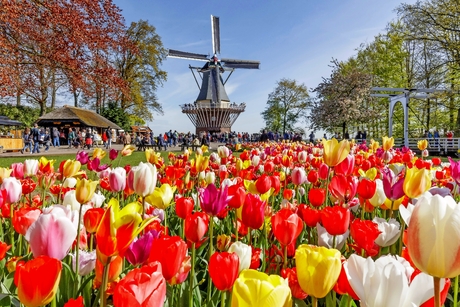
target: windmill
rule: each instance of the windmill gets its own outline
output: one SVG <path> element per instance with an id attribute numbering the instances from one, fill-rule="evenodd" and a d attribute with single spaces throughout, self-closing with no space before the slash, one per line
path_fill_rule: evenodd
<path id="1" fill-rule="evenodd" d="M 217 55 L 220 55 L 220 38 L 219 17 L 211 15 L 211 19 L 213 56 L 211 57 L 205 54 L 198 54 L 169 49 L 168 53 L 168 57 L 207 62 L 201 67 L 197 67 L 189 66 L 199 89 L 199 94 L 196 100 L 191 104 L 187 104 L 181 105 L 182 113 L 185 113 L 196 127 L 196 133 L 205 132 L 230 132 L 233 124 L 241 113 L 245 110 L 246 104 L 244 103 L 237 104 L 231 102 L 225 90 L 225 85 L 231 75 L 235 69 L 259 69 L 260 61 L 243 60 L 223 58 L 219 59 Z M 224 82 L 222 76 L 226 72 L 230 72 Z M 201 80 L 201 87 L 198 81 L 197 74 Z"/>

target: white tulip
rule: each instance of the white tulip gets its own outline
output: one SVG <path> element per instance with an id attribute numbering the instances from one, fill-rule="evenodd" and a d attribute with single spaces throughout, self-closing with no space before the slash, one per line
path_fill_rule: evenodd
<path id="1" fill-rule="evenodd" d="M 391 219 L 387 222 L 384 218 L 375 217 L 372 221 L 378 225 L 379 232 L 381 232 L 375 241 L 376 244 L 383 247 L 389 246 L 393 244 L 398 240 L 400 233 L 400 223 L 393 219 Z"/>

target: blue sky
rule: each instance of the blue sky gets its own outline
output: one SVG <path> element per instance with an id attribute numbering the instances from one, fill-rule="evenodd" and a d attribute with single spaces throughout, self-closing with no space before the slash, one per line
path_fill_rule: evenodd
<path id="1" fill-rule="evenodd" d="M 251 133 L 260 131 L 265 125 L 260 113 L 265 109 L 268 96 L 275 88 L 278 81 L 284 78 L 296 80 L 300 84 L 305 84 L 309 89 L 315 87 L 322 81 L 322 77 L 328 77 L 331 71 L 330 62 L 333 58 L 344 60 L 356 54 L 356 49 L 360 44 L 372 41 L 375 35 L 383 32 L 387 24 L 397 16 L 394 10 L 402 2 L 397 0 L 260 0 L 218 0 L 214 1 L 188 0 L 114 0 L 115 4 L 121 8 L 127 24 L 141 19 L 149 21 L 160 35 L 165 48 L 211 55 L 212 51 L 210 15 L 220 16 L 221 57 L 238 59 L 257 60 L 261 62 L 261 68 L 257 70 L 237 69 L 232 75 L 226 85 L 227 94 L 232 102 L 246 102 L 246 111 L 241 114 L 233 126 L 231 130 Z M 180 104 L 191 103 L 197 98 L 199 91 L 188 65 L 199 66 L 204 63 L 174 58 L 167 58 L 161 68 L 168 73 L 168 79 L 157 93 L 159 100 L 163 107 L 164 115 L 155 115 L 154 121 L 148 123 L 155 133 L 163 132 L 172 129 L 184 132 L 196 130 L 186 115 L 181 113 Z M 405 2 L 414 4 L 414 0 Z"/>

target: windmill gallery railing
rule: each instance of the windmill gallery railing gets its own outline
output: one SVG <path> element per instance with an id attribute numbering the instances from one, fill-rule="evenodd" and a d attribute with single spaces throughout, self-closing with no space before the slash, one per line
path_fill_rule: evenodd
<path id="1" fill-rule="evenodd" d="M 185 113 L 196 127 L 198 131 L 214 131 L 223 132 L 225 131 L 230 132 L 231 127 L 241 113 L 245 110 L 246 104 L 244 103 L 239 104 L 226 102 L 218 103 L 205 103 L 201 102 L 199 103 L 187 104 L 181 105 L 182 113 Z"/>

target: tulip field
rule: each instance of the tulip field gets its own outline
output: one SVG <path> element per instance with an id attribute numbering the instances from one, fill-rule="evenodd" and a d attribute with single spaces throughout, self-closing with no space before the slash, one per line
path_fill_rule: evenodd
<path id="1" fill-rule="evenodd" d="M 394 139 L 385 137 L 380 142 L 372 140 L 369 144 L 356 144 L 352 141 L 324 140 L 317 145 L 302 143 L 254 143 L 238 145 L 239 157 L 234 156 L 229 148 L 222 146 L 212 153 L 204 146 L 194 152 L 170 153 L 166 159 L 152 150 L 145 150 L 145 161 L 133 165 L 128 162 L 135 147 L 127 146 L 121 151 L 96 149 L 90 153 L 82 151 L 58 165 L 45 157 L 25 160 L 0 169 L 0 306 L 104 307 L 199 306 L 217 307 L 364 306 L 371 307 L 458 306 L 458 276 L 460 272 L 460 208 L 459 204 L 460 162 L 450 159 L 444 163 L 438 158 L 428 159 L 427 141 L 419 141 L 420 155 L 407 148 L 394 148 Z M 100 163 L 106 155 L 110 158 L 107 164 Z M 126 165 L 120 168 L 121 158 Z"/>

